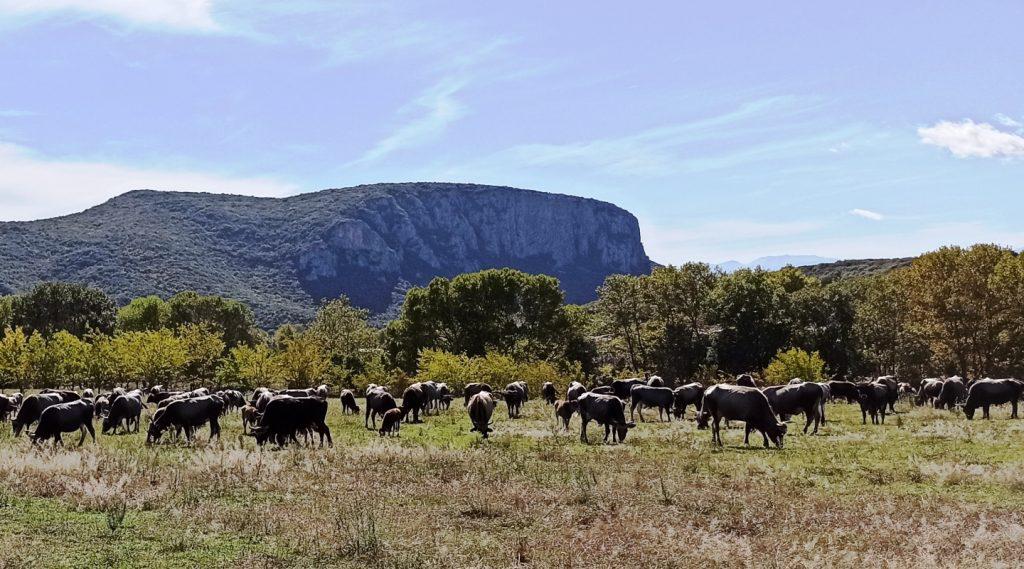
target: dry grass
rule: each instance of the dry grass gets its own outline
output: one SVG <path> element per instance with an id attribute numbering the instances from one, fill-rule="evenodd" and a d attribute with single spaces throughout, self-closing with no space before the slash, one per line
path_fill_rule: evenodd
<path id="1" fill-rule="evenodd" d="M 845 404 L 830 407 L 832 422 L 819 436 L 791 435 L 784 451 L 741 447 L 741 429 L 728 430 L 725 450 L 713 449 L 709 433 L 696 431 L 691 422 L 644 423 L 621 445 L 579 444 L 577 429 L 568 434 L 555 430 L 549 407 L 531 400 L 522 419 L 510 422 L 499 408 L 496 437 L 485 442 L 472 435 L 461 404 L 422 425 L 405 425 L 400 439 L 383 439 L 363 429 L 361 417 L 343 416 L 333 407 L 329 421 L 337 443 L 334 449 L 300 448 L 259 450 L 249 438 L 241 437 L 237 415 L 224 420 L 223 442 L 144 447 L 144 435 L 102 437 L 81 449 L 35 450 L 24 440 L 0 433 L 0 566 L 39 566 L 436 567 L 641 567 L 962 566 L 1016 566 L 1024 552 L 1024 467 L 1019 423 L 996 411 L 994 420 L 969 422 L 948 413 L 915 408 L 883 427 L 861 426 L 859 414 Z"/>

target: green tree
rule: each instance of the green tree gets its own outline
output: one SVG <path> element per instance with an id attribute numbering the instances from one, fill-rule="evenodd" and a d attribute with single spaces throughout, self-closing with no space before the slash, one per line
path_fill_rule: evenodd
<path id="1" fill-rule="evenodd" d="M 809 353 L 798 348 L 791 348 L 784 351 L 779 351 L 764 371 L 765 382 L 770 385 L 777 385 L 784 384 L 795 378 L 799 378 L 805 381 L 821 381 L 824 377 L 825 362 L 817 352 Z"/>
<path id="2" fill-rule="evenodd" d="M 166 303 L 168 312 L 167 321 L 169 326 L 176 329 L 188 325 L 201 325 L 220 332 L 228 348 L 241 344 L 253 345 L 258 339 L 258 332 L 255 327 L 255 318 L 250 308 L 241 302 L 217 296 L 203 296 L 191 290 L 173 295 Z"/>
<path id="3" fill-rule="evenodd" d="M 620 340 L 624 345 L 629 368 L 637 371 L 646 369 L 647 361 L 647 343 L 646 334 L 647 324 L 652 318 L 653 308 L 649 300 L 651 296 L 648 292 L 647 280 L 642 277 L 626 275 L 610 275 L 597 291 L 596 309 L 601 318 L 605 330 Z"/>
<path id="4" fill-rule="evenodd" d="M 331 368 L 331 363 L 325 350 L 316 340 L 306 334 L 301 334 L 288 341 L 281 347 L 275 357 L 277 373 L 284 381 L 286 386 L 290 388 L 304 388 L 318 385 L 324 381 Z"/>
<path id="5" fill-rule="evenodd" d="M 329 359 L 332 367 L 331 375 L 340 383 L 348 380 L 352 375 L 364 373 L 381 355 L 379 332 L 368 324 L 369 311 L 352 306 L 346 296 L 340 298 L 324 303 L 320 308 L 305 334 L 321 346 Z"/>
<path id="6" fill-rule="evenodd" d="M 82 337 L 91 331 L 96 331 L 108 334 L 113 331 L 116 309 L 114 302 L 102 291 L 77 284 L 60 282 L 42 283 L 27 293 L 14 297 L 11 306 L 11 325 L 23 327 L 27 333 L 38 332 L 48 337 L 57 331 L 64 330 L 78 337 Z"/>
<path id="7" fill-rule="evenodd" d="M 89 343 L 63 330 L 55 333 L 49 340 L 47 348 L 56 363 L 55 371 L 57 380 L 63 385 L 82 385 L 89 377 L 88 373 L 89 369 L 87 361 L 89 350 Z"/>
<path id="8" fill-rule="evenodd" d="M 859 355 L 867 366 L 865 370 L 878 374 L 893 374 L 908 379 L 914 376 L 921 377 L 931 357 L 928 342 L 913 319 L 911 301 L 911 285 L 906 271 L 895 271 L 889 273 L 854 281 L 850 286 L 855 301 L 855 334 Z"/>
<path id="9" fill-rule="evenodd" d="M 222 385 L 236 387 L 243 390 L 251 390 L 261 386 L 272 387 L 277 387 L 274 354 L 265 344 L 261 343 L 251 347 L 244 345 L 236 346 L 230 350 L 227 357 L 223 361 L 218 376 L 219 381 Z"/>
<path id="10" fill-rule="evenodd" d="M 23 329 L 19 328 L 6 328 L 0 341 L 0 380 L 4 389 L 17 386 L 24 390 L 28 386 L 29 368 L 29 359 L 28 338 Z"/>
<path id="11" fill-rule="evenodd" d="M 167 303 L 157 295 L 134 298 L 126 305 L 118 310 L 116 322 L 116 329 L 123 332 L 138 331 L 154 331 L 169 326 L 170 310 Z"/>
<path id="12" fill-rule="evenodd" d="M 175 384 L 182 376 L 182 372 L 187 360 L 187 355 L 180 339 L 169 329 L 144 332 L 126 332 L 113 337 L 112 347 L 115 352 L 113 358 L 126 362 L 130 379 L 141 384 Z"/>
<path id="13" fill-rule="evenodd" d="M 179 328 L 177 333 L 185 358 L 182 371 L 184 379 L 189 382 L 208 383 L 215 377 L 218 365 L 225 350 L 225 344 L 219 332 L 211 329 L 204 325 L 187 324 Z"/>
<path id="14" fill-rule="evenodd" d="M 12 307 L 14 299 L 14 296 L 7 295 L 9 296 L 0 296 L 0 330 L 5 330 L 13 325 L 12 314 Z"/>
<path id="15" fill-rule="evenodd" d="M 789 342 L 790 330 L 788 299 L 784 288 L 770 273 L 760 270 L 742 269 L 720 279 L 713 294 L 714 321 L 720 328 L 717 344 L 718 362 L 720 367 L 732 373 L 740 373 L 765 367 L 775 354 Z"/>

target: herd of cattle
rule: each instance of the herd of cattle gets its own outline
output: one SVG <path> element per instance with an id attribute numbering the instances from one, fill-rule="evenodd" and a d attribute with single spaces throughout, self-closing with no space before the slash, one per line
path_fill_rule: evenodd
<path id="1" fill-rule="evenodd" d="M 772 444 L 782 449 L 789 417 L 805 416 L 804 434 L 813 427 L 814 434 L 826 420 L 826 402 L 838 400 L 859 404 L 863 423 L 884 424 L 886 412 L 895 412 L 895 404 L 901 398 L 942 409 L 961 409 L 969 420 L 980 407 L 987 420 L 991 406 L 1009 403 L 1016 419 L 1018 402 L 1024 394 L 1024 382 L 1014 379 L 982 379 L 967 381 L 959 377 L 923 379 L 917 387 L 888 376 L 854 382 L 846 381 L 806 382 L 795 378 L 785 385 L 761 387 L 751 375 L 742 374 L 733 382 L 704 386 L 697 382 L 670 389 L 661 378 L 616 380 L 590 389 L 578 382 L 571 383 L 562 399 L 551 382 L 543 384 L 540 397 L 554 408 L 555 420 L 567 431 L 574 414 L 581 417 L 580 439 L 588 443 L 587 426 L 592 421 L 605 428 L 604 442 L 622 442 L 645 408 L 658 409 L 659 420 L 683 419 L 688 406 L 695 407 L 697 428 L 711 428 L 713 442 L 722 446 L 720 421 L 737 421 L 745 423 L 744 443 L 754 429 L 762 434 L 765 448 Z M 262 446 L 269 442 L 284 446 L 319 435 L 319 445 L 334 445 L 327 422 L 329 387 L 276 390 L 258 387 L 248 399 L 239 390 L 170 391 L 159 385 L 144 390 L 115 389 L 97 396 L 90 388 L 82 391 L 46 389 L 34 395 L 0 394 L 0 420 L 11 420 L 14 437 L 38 422 L 30 436 L 34 444 L 51 439 L 62 445 L 61 433 L 81 432 L 80 446 L 88 434 L 95 443 L 94 421 L 100 418 L 103 434 L 139 432 L 143 410 L 155 405 L 147 430 L 146 444 L 158 443 L 166 431 L 191 442 L 198 428 L 209 425 L 211 439 L 220 435 L 219 418 L 230 412 L 240 412 L 243 431 Z M 365 391 L 364 426 L 385 435 L 399 435 L 401 422 L 420 423 L 423 417 L 448 409 L 455 396 L 446 384 L 429 381 L 409 385 L 398 400 L 386 386 L 371 384 Z M 518 418 L 530 395 L 527 383 L 518 380 L 500 390 L 483 383 L 469 383 L 461 393 L 473 431 L 488 439 L 497 402 L 504 400 L 510 420 Z M 354 391 L 342 390 L 339 397 L 343 414 L 359 414 L 360 410 Z"/>

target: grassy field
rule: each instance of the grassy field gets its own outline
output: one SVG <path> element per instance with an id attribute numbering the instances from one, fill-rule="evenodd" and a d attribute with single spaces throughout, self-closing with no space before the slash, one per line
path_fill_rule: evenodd
<path id="1" fill-rule="evenodd" d="M 9 427 L 0 432 L 0 566 L 87 567 L 313 567 L 596 567 L 989 566 L 1020 566 L 1024 549 L 1024 421 L 1008 420 L 1009 409 L 993 410 L 993 420 L 968 422 L 960 415 L 901 404 L 885 426 L 862 426 L 854 405 L 829 405 L 831 422 L 818 436 L 788 435 L 784 451 L 743 446 L 740 425 L 723 433 L 727 447 L 713 449 L 708 431 L 697 431 L 692 421 L 640 424 L 622 445 L 580 444 L 576 417 L 571 435 L 555 431 L 549 407 L 531 400 L 521 420 L 509 421 L 503 405 L 496 411 L 496 436 L 485 442 L 473 434 L 461 404 L 421 425 L 404 425 L 400 439 L 382 439 L 362 427 L 362 417 L 342 416 L 334 399 L 329 417 L 335 448 L 258 449 L 252 439 L 241 436 L 238 414 L 225 419 L 222 442 L 206 443 L 207 430 L 192 447 L 172 443 L 146 448 L 143 435 L 100 436 L 98 444 L 54 450 L 33 450 L 26 438 L 12 439 Z"/>

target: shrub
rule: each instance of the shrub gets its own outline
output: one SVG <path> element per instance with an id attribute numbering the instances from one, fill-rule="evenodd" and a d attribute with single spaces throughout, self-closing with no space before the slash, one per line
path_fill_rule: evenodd
<path id="1" fill-rule="evenodd" d="M 780 350 L 764 371 L 765 384 L 773 385 L 784 384 L 794 378 L 800 378 L 806 381 L 820 381 L 824 375 L 824 361 L 817 352 L 809 353 L 796 347 L 784 351 Z"/>

